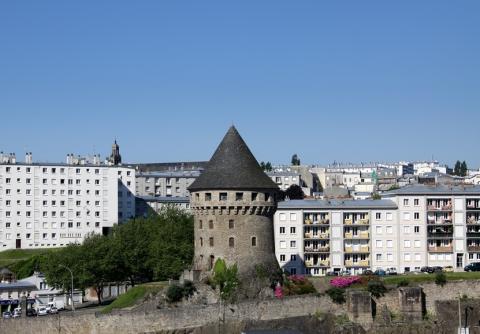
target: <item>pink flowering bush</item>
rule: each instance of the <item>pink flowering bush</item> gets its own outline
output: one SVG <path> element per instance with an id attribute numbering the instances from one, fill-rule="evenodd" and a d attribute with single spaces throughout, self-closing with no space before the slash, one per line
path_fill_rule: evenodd
<path id="1" fill-rule="evenodd" d="M 280 299 L 283 298 L 283 290 L 279 283 L 275 288 L 275 289 L 274 293 L 276 298 Z"/>
<path id="2" fill-rule="evenodd" d="M 336 277 L 331 280 L 330 283 L 333 287 L 340 288 L 345 288 L 350 286 L 353 284 L 357 283 L 361 283 L 361 278 L 357 276 L 350 276 L 348 277 Z"/>

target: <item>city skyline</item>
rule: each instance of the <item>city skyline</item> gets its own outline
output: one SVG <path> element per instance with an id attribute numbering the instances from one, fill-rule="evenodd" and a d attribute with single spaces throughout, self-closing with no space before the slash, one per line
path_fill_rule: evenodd
<path id="1" fill-rule="evenodd" d="M 479 168 L 480 160 L 473 149 L 479 138 L 476 126 L 479 122 L 480 45 L 475 42 L 480 30 L 476 14 L 480 8 L 479 3 L 452 4 L 429 1 L 421 3 L 410 1 L 394 4 L 372 2 L 336 4 L 304 3 L 300 5 L 274 2 L 227 4 L 216 1 L 198 4 L 144 2 L 135 5 L 113 2 L 70 4 L 54 1 L 38 3 L 32 2 L 0 4 L 0 29 L 9 33 L 0 35 L 2 50 L 0 58 L 0 109 L 4 120 L 0 135 L 0 151 L 16 153 L 20 161 L 24 153 L 32 151 L 35 161 L 63 161 L 66 153 L 107 155 L 110 143 L 117 137 L 126 162 L 177 161 L 207 161 L 226 128 L 234 123 L 248 142 L 257 160 L 288 164 L 293 153 L 297 153 L 305 164 L 326 164 L 336 161 L 355 161 L 438 160 L 451 166 L 458 160 L 465 160 L 471 168 Z"/>

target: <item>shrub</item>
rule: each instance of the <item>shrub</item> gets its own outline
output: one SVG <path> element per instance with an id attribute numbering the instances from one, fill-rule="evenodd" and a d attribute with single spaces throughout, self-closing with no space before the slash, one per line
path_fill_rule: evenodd
<path id="1" fill-rule="evenodd" d="M 183 286 L 183 296 L 188 299 L 191 296 L 197 291 L 192 281 L 186 280 L 185 279 Z"/>
<path id="2" fill-rule="evenodd" d="M 330 285 L 337 288 L 345 288 L 351 286 L 351 285 L 356 283 L 360 283 L 361 281 L 360 277 L 356 276 L 352 276 L 348 277 L 338 277 L 334 278 L 330 281 Z"/>
<path id="3" fill-rule="evenodd" d="M 346 299 L 345 298 L 345 290 L 341 288 L 335 287 L 334 287 L 327 290 L 326 291 L 327 294 L 331 299 L 334 303 L 341 304 L 345 303 Z"/>
<path id="4" fill-rule="evenodd" d="M 401 279 L 399 282 L 398 280 L 397 287 L 404 287 L 408 286 L 410 282 L 409 281 L 408 279 L 405 278 Z"/>
<path id="5" fill-rule="evenodd" d="M 370 282 L 369 280 L 367 287 L 368 291 L 373 295 L 371 296 L 378 297 L 376 298 L 383 296 L 387 291 L 387 290 L 383 282 L 384 281 L 376 280 L 371 280 Z"/>
<path id="6" fill-rule="evenodd" d="M 283 289 L 285 295 L 300 295 L 304 294 L 315 293 L 316 290 L 311 282 L 305 277 L 301 275 L 290 275 L 284 280 L 284 284 Z"/>
<path id="7" fill-rule="evenodd" d="M 216 286 L 219 286 L 221 298 L 225 301 L 231 302 L 235 301 L 237 289 L 239 285 L 238 272 L 236 263 L 228 267 L 224 260 L 219 258 L 215 263 L 214 268 L 213 282 L 214 282 Z"/>
<path id="8" fill-rule="evenodd" d="M 168 287 L 166 294 L 167 299 L 169 303 L 173 303 L 178 302 L 183 299 L 184 293 L 184 289 L 180 286 L 176 284 L 173 284 Z"/>
<path id="9" fill-rule="evenodd" d="M 441 272 L 437 272 L 435 275 L 435 284 L 439 285 L 443 287 L 447 282 L 447 278 L 445 274 L 446 273 Z"/>

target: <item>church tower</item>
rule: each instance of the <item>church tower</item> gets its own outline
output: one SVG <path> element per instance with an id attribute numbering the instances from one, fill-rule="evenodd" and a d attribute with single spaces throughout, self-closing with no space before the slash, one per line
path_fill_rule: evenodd
<path id="1" fill-rule="evenodd" d="M 119 145 L 118 145 L 116 140 L 115 140 L 113 145 L 112 146 L 112 152 L 109 159 L 110 163 L 114 164 L 112 165 L 117 165 L 121 164 L 121 157 L 119 149 Z"/>
<path id="2" fill-rule="evenodd" d="M 189 188 L 191 205 L 194 215 L 194 229 L 195 243 L 194 270 L 205 272 L 211 271 L 217 258 L 222 258 L 230 265 L 236 263 L 238 267 L 239 276 L 253 275 L 258 264 L 268 268 L 278 267 L 274 252 L 273 215 L 276 210 L 276 198 L 278 187 L 263 171 L 237 130 L 232 126 L 228 131 L 207 165 L 204 171 Z"/>

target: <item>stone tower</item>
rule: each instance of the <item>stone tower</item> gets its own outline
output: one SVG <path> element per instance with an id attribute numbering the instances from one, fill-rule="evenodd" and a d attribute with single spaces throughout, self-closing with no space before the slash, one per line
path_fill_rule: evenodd
<path id="1" fill-rule="evenodd" d="M 274 252 L 273 215 L 276 209 L 276 198 L 278 187 L 263 171 L 236 129 L 233 125 L 228 131 L 203 172 L 189 188 L 191 195 L 191 207 L 193 211 L 195 225 L 194 229 L 195 245 L 194 270 L 199 270 L 205 273 L 211 270 L 216 260 L 221 257 L 230 265 L 236 263 L 240 276 L 253 275 L 258 265 L 262 265 L 267 268 L 274 268 L 278 267 Z"/>
<path id="2" fill-rule="evenodd" d="M 113 146 L 112 144 L 112 152 L 109 159 L 110 161 L 113 165 L 117 165 L 121 164 L 121 157 L 119 147 L 115 139 Z"/>

